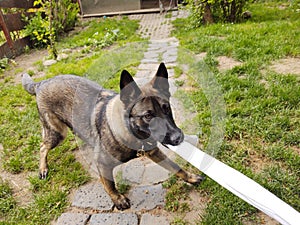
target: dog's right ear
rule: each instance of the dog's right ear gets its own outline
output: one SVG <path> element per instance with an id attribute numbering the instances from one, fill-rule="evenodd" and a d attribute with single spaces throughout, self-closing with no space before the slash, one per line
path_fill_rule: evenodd
<path id="1" fill-rule="evenodd" d="M 137 100 L 141 93 L 141 91 L 134 80 L 133 79 L 129 72 L 125 70 L 123 70 L 121 74 L 120 83 L 120 98 L 123 103 L 124 103 L 125 107 L 126 107 L 133 103 Z"/>

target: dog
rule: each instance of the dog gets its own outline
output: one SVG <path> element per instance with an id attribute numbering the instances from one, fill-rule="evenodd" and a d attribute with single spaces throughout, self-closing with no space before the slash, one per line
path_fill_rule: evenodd
<path id="1" fill-rule="evenodd" d="M 66 138 L 68 127 L 76 135 L 93 148 L 97 167 L 103 185 L 117 209 L 122 210 L 130 208 L 130 200 L 116 190 L 112 171 L 114 167 L 137 157 L 142 154 L 191 184 L 199 184 L 204 177 L 186 172 L 167 157 L 157 146 L 158 141 L 164 145 L 178 145 L 185 139 L 182 130 L 175 125 L 169 100 L 170 98 L 168 73 L 164 63 L 161 63 L 153 79 L 142 87 L 138 86 L 128 71 L 122 70 L 120 80 L 120 94 L 104 89 L 97 84 L 85 78 L 73 75 L 61 75 L 39 82 L 34 82 L 28 74 L 23 74 L 22 85 L 27 92 L 36 96 L 37 106 L 43 130 L 42 135 L 42 143 L 40 149 L 39 178 L 44 180 L 48 174 L 47 153 L 62 142 Z"/>

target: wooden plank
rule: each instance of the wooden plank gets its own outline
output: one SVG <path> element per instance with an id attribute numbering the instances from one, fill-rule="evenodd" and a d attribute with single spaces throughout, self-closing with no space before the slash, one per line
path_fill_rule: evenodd
<path id="1" fill-rule="evenodd" d="M 34 0 L 1 0 L 0 3 L 0 7 L 3 8 L 25 8 L 23 9 L 33 8 L 33 4 Z"/>
<path id="2" fill-rule="evenodd" d="M 25 37 L 23 38 L 18 40 L 13 43 L 14 47 L 13 49 L 9 47 L 8 43 L 4 43 L 1 47 L 0 45 L 0 58 L 5 58 L 3 57 L 9 58 L 13 58 L 22 54 L 23 53 L 26 46 L 30 46 L 31 44 L 30 39 L 29 37 Z"/>
<path id="3" fill-rule="evenodd" d="M 94 17 L 106 16 L 123 15 L 137 14 L 150 13 L 159 13 L 160 11 L 160 9 L 159 8 L 155 8 L 153 9 L 142 9 L 138 10 L 126 11 L 113 12 L 103 13 L 87 14 L 83 14 L 81 17 L 85 18 Z M 169 11 L 175 11 L 179 9 L 175 7 L 175 8 L 170 9 Z"/>
<path id="4" fill-rule="evenodd" d="M 157 0 L 142 0 L 141 3 L 141 9 L 148 9 L 155 8 L 159 8 L 159 1 Z"/>
<path id="5" fill-rule="evenodd" d="M 25 16 L 27 17 L 32 16 L 36 13 L 12 13 L 14 14 L 9 14 L 3 15 L 4 19 L 5 22 L 7 27 L 10 32 L 15 31 L 22 30 L 26 24 L 23 20 L 24 15 Z"/>
<path id="6" fill-rule="evenodd" d="M 5 58 L 3 57 L 9 58 L 13 58 L 14 53 L 12 49 L 9 46 L 7 42 L 3 44 L 0 47 L 0 58 Z"/>

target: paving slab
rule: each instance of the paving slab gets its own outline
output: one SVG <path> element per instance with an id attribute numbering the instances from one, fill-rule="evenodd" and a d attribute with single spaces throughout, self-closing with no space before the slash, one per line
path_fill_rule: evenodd
<path id="1" fill-rule="evenodd" d="M 161 184 L 157 184 L 159 185 L 141 186 L 137 186 L 130 190 L 128 196 L 131 202 L 131 210 L 137 211 L 146 210 L 151 210 L 157 207 L 158 206 L 164 206 L 165 202 L 164 202 L 166 191 L 162 186 Z"/>
<path id="2" fill-rule="evenodd" d="M 90 215 L 82 213 L 63 213 L 58 219 L 56 223 L 56 225 L 85 225 L 90 217 Z"/>
<path id="3" fill-rule="evenodd" d="M 153 162 L 149 159 L 145 157 L 145 158 L 141 159 L 141 158 L 134 159 L 126 163 L 122 164 L 114 169 L 114 175 L 115 177 L 117 173 L 121 172 L 122 176 L 122 179 L 126 180 L 129 184 L 130 185 L 135 185 L 146 186 L 151 185 L 158 184 L 167 180 L 171 175 L 171 173 L 157 164 Z"/>
<path id="4" fill-rule="evenodd" d="M 160 225 L 169 225 L 170 223 L 166 217 L 159 215 L 154 215 L 147 213 L 142 215 L 140 225 L 151 225 L 155 224 Z"/>
<path id="5" fill-rule="evenodd" d="M 130 185 L 134 185 L 141 184 L 143 180 L 143 177 L 145 169 L 145 165 L 142 161 L 138 159 L 135 159 L 123 164 L 114 169 L 114 174 L 116 174 L 120 171 L 122 175 L 122 179 L 127 181 Z"/>
<path id="6" fill-rule="evenodd" d="M 158 69 L 159 65 L 159 63 L 155 63 L 153 64 L 141 64 L 138 66 L 138 70 L 147 70 L 154 71 Z"/>
<path id="7" fill-rule="evenodd" d="M 152 163 L 145 165 L 145 169 L 144 171 L 142 183 L 143 185 L 158 184 L 165 181 L 172 175 L 171 172 L 170 172 L 157 164 L 152 162 Z"/>
<path id="8" fill-rule="evenodd" d="M 138 218 L 136 214 L 132 213 L 102 213 L 98 214 L 93 214 L 89 222 L 90 225 L 138 225 Z"/>
<path id="9" fill-rule="evenodd" d="M 111 199 L 104 189 L 101 183 L 99 182 L 93 182 L 88 184 L 81 187 L 75 194 L 74 198 L 72 202 L 72 206 L 78 207 L 81 208 L 88 208 L 96 210 L 111 210 L 114 204 L 113 203 Z"/>

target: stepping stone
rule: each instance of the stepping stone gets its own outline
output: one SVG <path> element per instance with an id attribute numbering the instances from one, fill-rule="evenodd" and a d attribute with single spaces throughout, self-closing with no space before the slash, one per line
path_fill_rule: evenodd
<path id="1" fill-rule="evenodd" d="M 135 185 L 146 186 L 156 184 L 163 182 L 169 178 L 171 174 L 169 171 L 163 168 L 149 159 L 147 158 L 138 158 L 130 161 L 119 166 L 114 169 L 114 176 L 116 176 L 120 171 L 122 175 L 122 179 L 126 181 L 131 185 Z"/>
<path id="2" fill-rule="evenodd" d="M 141 64 L 138 66 L 138 70 L 147 70 L 154 71 L 158 69 L 159 65 L 158 63 L 153 63 L 155 64 Z"/>
<path id="3" fill-rule="evenodd" d="M 157 207 L 158 206 L 164 206 L 164 201 L 166 193 L 166 192 L 165 188 L 164 190 L 161 184 L 157 184 L 159 185 L 143 186 L 138 186 L 130 190 L 128 196 L 131 202 L 131 210 L 137 211 L 144 210 L 151 210 Z"/>
<path id="4" fill-rule="evenodd" d="M 91 225 L 138 225 L 138 218 L 136 214 L 130 213 L 99 213 L 101 214 L 96 214 L 92 215 L 92 216 L 89 223 Z"/>
<path id="5" fill-rule="evenodd" d="M 49 60 L 45 60 L 43 63 L 44 66 L 50 66 L 58 62 L 56 61 L 58 60 L 51 59 Z"/>
<path id="6" fill-rule="evenodd" d="M 90 215 L 82 213 L 63 213 L 58 219 L 56 223 L 56 225 L 85 225 L 87 222 L 90 216 Z"/>
<path id="7" fill-rule="evenodd" d="M 73 199 L 72 206 L 73 206 L 81 208 L 90 208 L 96 210 L 111 210 L 114 204 L 113 203 L 111 199 L 104 189 L 101 183 L 99 182 L 93 182 L 95 183 L 90 183 L 86 185 L 81 187 L 75 194 L 74 201 Z"/>
<path id="8" fill-rule="evenodd" d="M 140 225 L 151 225 L 155 224 L 164 225 L 168 225 L 170 224 L 166 217 L 158 215 L 154 215 L 147 213 L 142 215 Z"/>

